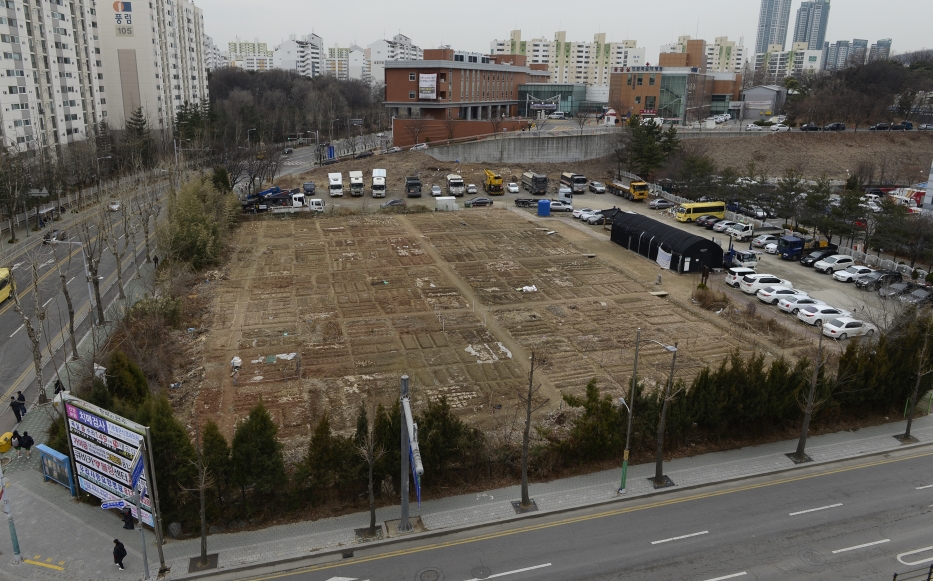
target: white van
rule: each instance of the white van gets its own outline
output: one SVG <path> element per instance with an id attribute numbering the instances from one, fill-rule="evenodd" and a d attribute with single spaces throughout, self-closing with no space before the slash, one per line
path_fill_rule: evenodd
<path id="1" fill-rule="evenodd" d="M 548 115 L 548 119 L 552 119 L 561 120 L 565 119 L 565 112 L 561 111 L 556 111 Z"/>
<path id="2" fill-rule="evenodd" d="M 325 202 L 321 199 L 306 199 L 306 203 L 312 212 L 323 212 L 325 207 Z"/>

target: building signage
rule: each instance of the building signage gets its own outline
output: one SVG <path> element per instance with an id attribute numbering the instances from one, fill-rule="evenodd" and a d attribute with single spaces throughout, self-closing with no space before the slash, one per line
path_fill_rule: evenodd
<path id="1" fill-rule="evenodd" d="M 655 109 L 642 109 L 640 112 L 641 115 L 657 115 L 657 110 Z"/>
<path id="2" fill-rule="evenodd" d="M 437 100 L 437 74 L 419 74 L 419 86 L 418 99 L 424 99 Z"/>
<path id="3" fill-rule="evenodd" d="M 116 36 L 121 37 L 129 37 L 133 36 L 133 23 L 132 2 L 116 1 L 112 4 L 115 12 Z"/>
<path id="4" fill-rule="evenodd" d="M 747 108 L 756 109 L 765 109 L 769 108 L 773 106 L 773 102 L 769 101 L 746 101 L 745 104 Z"/>
<path id="5" fill-rule="evenodd" d="M 535 110 L 539 110 L 556 111 L 557 107 L 557 103 L 533 103 L 530 105 L 530 109 Z"/>

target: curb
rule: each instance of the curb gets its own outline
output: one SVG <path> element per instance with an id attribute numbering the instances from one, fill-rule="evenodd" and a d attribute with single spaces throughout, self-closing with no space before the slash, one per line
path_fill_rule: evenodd
<path id="1" fill-rule="evenodd" d="M 580 510 L 620 503 L 628 500 L 649 498 L 684 491 L 689 491 L 705 487 L 726 484 L 755 478 L 772 476 L 809 468 L 885 455 L 895 451 L 909 450 L 933 446 L 933 443 L 916 443 L 880 451 L 802 465 L 746 476 L 712 481 L 705 483 L 649 492 L 628 497 L 609 499 L 581 505 L 527 514 L 518 515 L 508 518 L 426 532 L 403 537 L 321 551 L 305 556 L 285 558 L 264 563 L 228 568 L 219 568 L 211 572 L 205 572 L 168 578 L 172 580 L 190 580 L 215 579 L 242 572 L 252 571 L 261 572 L 256 576 L 282 571 L 277 567 L 289 564 L 291 568 L 299 567 L 306 561 L 316 564 L 325 558 L 366 550 L 375 549 L 411 541 L 419 541 L 491 526 L 508 524 L 535 518 L 544 518 Z M 177 561 L 182 561 L 188 558 L 181 558 Z"/>

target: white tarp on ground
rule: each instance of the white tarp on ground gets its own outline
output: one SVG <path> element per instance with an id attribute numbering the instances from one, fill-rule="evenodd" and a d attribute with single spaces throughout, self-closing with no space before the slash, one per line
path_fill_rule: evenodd
<path id="1" fill-rule="evenodd" d="M 671 254 L 666 252 L 659 248 L 656 261 L 662 269 L 666 269 L 669 270 L 671 262 L 672 256 Z"/>

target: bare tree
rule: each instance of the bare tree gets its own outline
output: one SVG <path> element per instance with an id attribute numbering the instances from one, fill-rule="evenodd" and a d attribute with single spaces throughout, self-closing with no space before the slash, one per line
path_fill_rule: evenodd
<path id="1" fill-rule="evenodd" d="M 541 388 L 541 384 L 534 386 L 534 373 L 537 368 L 537 363 L 535 357 L 535 352 L 532 352 L 528 388 L 526 394 L 519 393 L 518 397 L 525 407 L 525 420 L 522 440 L 521 499 L 520 506 L 524 509 L 532 508 L 533 504 L 529 495 L 528 471 L 531 421 L 532 414 L 547 404 L 548 400 L 534 402 L 535 397 Z"/>
<path id="2" fill-rule="evenodd" d="M 795 463 L 801 463 L 809 461 L 810 459 L 805 452 L 809 426 L 813 413 L 825 400 L 825 398 L 816 401 L 816 390 L 821 368 L 825 365 L 825 361 L 823 357 L 823 335 L 820 329 L 818 346 L 816 357 L 813 367 L 807 400 L 802 404 L 801 408 L 804 414 L 797 448 L 795 452 L 789 455 Z"/>
<path id="3" fill-rule="evenodd" d="M 930 336 L 933 331 L 933 320 L 927 311 L 923 320 L 919 322 L 923 329 L 923 340 L 921 348 L 917 356 L 917 364 L 915 384 L 910 396 L 906 428 L 904 434 L 897 437 L 904 443 L 915 442 L 916 440 L 910 434 L 918 396 L 921 385 L 925 377 L 933 372 L 933 362 L 930 355 Z"/>
<path id="4" fill-rule="evenodd" d="M 63 295 L 65 299 L 68 313 L 69 334 L 72 352 L 72 359 L 78 360 L 77 341 L 75 331 L 75 313 L 72 298 L 67 284 L 68 280 L 67 273 L 71 265 L 71 260 L 73 253 L 69 247 L 66 247 L 67 257 L 67 262 L 64 271 L 62 268 L 62 264 L 56 255 L 56 248 L 61 245 L 51 244 L 52 252 L 60 282 Z"/>
<path id="5" fill-rule="evenodd" d="M 575 118 L 576 122 L 580 129 L 582 135 L 584 129 L 588 122 L 591 117 L 590 113 L 581 111 L 577 114 Z"/>
<path id="6" fill-rule="evenodd" d="M 419 138 L 426 126 L 427 120 L 419 114 L 417 117 L 413 117 L 406 121 L 406 129 L 416 144 L 420 143 Z"/>
<path id="7" fill-rule="evenodd" d="M 447 139 L 450 140 L 454 139 L 457 121 L 457 120 L 448 115 L 444 122 L 445 127 L 447 134 Z"/>
<path id="8" fill-rule="evenodd" d="M 14 302 L 14 309 L 20 316 L 28 339 L 30 343 L 40 403 L 48 402 L 44 387 L 42 371 L 42 347 L 43 325 L 45 318 L 45 310 L 42 304 L 39 285 L 40 281 L 39 269 L 41 260 L 38 252 L 34 251 L 25 256 L 29 277 L 28 286 L 22 292 L 15 284 L 11 285 L 11 296 Z M 31 292 L 34 300 L 31 314 L 27 313 L 23 304 L 23 296 Z"/>
<path id="9" fill-rule="evenodd" d="M 499 131 L 503 124 L 505 120 L 501 117 L 491 116 L 489 120 L 492 130 L 493 135 L 497 138 Z"/>
<path id="10" fill-rule="evenodd" d="M 116 261 L 116 265 L 115 269 L 117 277 L 118 289 L 118 297 L 121 301 L 126 299 L 124 289 L 122 264 L 126 252 L 127 242 L 127 237 L 119 233 L 117 226 L 119 223 L 115 216 L 116 212 L 101 210 L 98 222 L 98 235 L 104 242 Z M 123 202 L 117 202 L 122 206 Z"/>
<path id="11" fill-rule="evenodd" d="M 368 497 L 370 509 L 370 522 L 368 530 L 368 537 L 376 537 L 376 518 L 374 490 L 374 466 L 386 453 L 385 448 L 380 445 L 377 447 L 374 431 L 375 413 L 375 407 L 371 412 L 367 417 L 367 423 L 366 432 L 363 436 L 362 441 L 357 445 L 356 450 L 366 463 L 368 471 Z"/>
<path id="12" fill-rule="evenodd" d="M 101 297 L 99 272 L 102 259 L 103 250 L 105 246 L 104 237 L 98 232 L 98 225 L 88 217 L 77 225 L 78 236 L 84 247 L 86 263 L 91 280 L 97 311 L 97 322 L 102 325 L 105 321 Z"/>
<path id="13" fill-rule="evenodd" d="M 197 491 L 199 496 L 199 514 L 201 530 L 200 535 L 201 540 L 200 547 L 200 557 L 197 565 L 202 568 L 206 567 L 209 564 L 207 552 L 207 531 L 206 508 L 206 492 L 215 486 L 215 479 L 212 473 L 203 460 L 203 449 L 200 437 L 199 423 L 195 424 L 197 461 L 188 461 L 197 469 L 197 475 L 195 487 L 191 488 L 181 487 L 185 491 Z"/>

